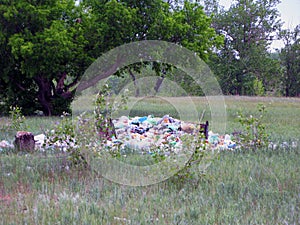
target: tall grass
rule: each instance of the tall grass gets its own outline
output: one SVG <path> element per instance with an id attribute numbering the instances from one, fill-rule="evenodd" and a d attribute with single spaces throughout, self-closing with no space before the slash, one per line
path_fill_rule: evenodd
<path id="1" fill-rule="evenodd" d="M 39 224 L 52 224 L 56 223 L 73 224 L 299 224 L 300 212 L 300 200 L 299 149 L 295 150 L 273 152 L 265 151 L 257 153 L 248 152 L 240 153 L 223 152 L 219 160 L 215 161 L 208 171 L 207 178 L 203 178 L 198 184 L 192 178 L 184 183 L 175 182 L 174 178 L 161 183 L 146 187 L 129 187 L 112 183 L 92 172 L 76 170 L 69 171 L 61 170 L 55 160 L 42 163 L 41 161 L 32 159 L 29 164 L 25 159 L 15 155 L 1 158 L 2 173 L 1 178 L 1 212 L 2 224 L 16 223 Z"/>
<path id="2" fill-rule="evenodd" d="M 68 168 L 65 157 L 61 154 L 58 158 L 52 154 L 34 154 L 30 155 L 0 154 L 0 224 L 300 224 L 300 145 L 299 141 L 300 111 L 300 99 L 271 98 L 226 97 L 228 120 L 227 133 L 240 128 L 235 118 L 237 110 L 241 109 L 246 114 L 254 114 L 256 105 L 262 101 L 267 107 L 267 115 L 264 119 L 268 126 L 268 131 L 274 141 L 298 141 L 298 147 L 284 146 L 276 150 L 264 149 L 255 153 L 241 150 L 237 152 L 221 152 L 219 159 L 216 159 L 208 169 L 206 176 L 195 176 L 180 182 L 174 177 L 154 185 L 143 187 L 133 187 L 116 184 L 109 181 L 96 172 L 85 169 Z M 50 129 L 58 118 L 35 118 L 28 118 L 28 123 L 35 134 L 42 132 L 44 128 Z M 138 103 L 131 113 L 146 115 L 149 108 L 156 107 L 154 103 L 148 104 L 144 101 L 154 101 L 149 99 Z M 172 114 L 168 110 L 172 108 L 167 102 L 161 100 L 158 105 L 161 113 Z M 204 98 L 199 98 L 194 100 L 201 102 L 200 107 L 209 109 Z M 0 138 L 13 138 L 13 134 L 7 134 L 3 129 Z M 6 118 L 1 118 L 1 126 L 8 122 Z M 184 98 L 176 100 L 184 106 Z"/>

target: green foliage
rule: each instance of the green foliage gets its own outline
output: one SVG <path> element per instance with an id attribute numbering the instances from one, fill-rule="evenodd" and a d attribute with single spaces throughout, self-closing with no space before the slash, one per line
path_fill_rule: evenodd
<path id="1" fill-rule="evenodd" d="M 82 2 L 85 7 L 92 11 L 92 22 L 86 37 L 90 43 L 97 43 L 98 48 L 91 51 L 92 57 L 98 57 L 101 53 L 118 46 L 123 43 L 128 43 L 133 41 L 150 40 L 160 40 L 172 42 L 183 46 L 197 53 L 201 59 L 206 60 L 213 47 L 221 45 L 223 38 L 217 35 L 211 25 L 211 18 L 206 16 L 201 6 L 197 3 L 192 3 L 186 0 L 182 7 L 172 9 L 172 4 L 160 0 L 136 1 L 127 0 L 121 1 L 110 1 L 102 4 L 98 1 L 87 0 Z M 142 69 L 147 68 L 155 71 L 155 75 L 168 78 L 175 76 L 172 71 L 173 67 L 170 65 L 163 65 L 153 62 L 149 63 L 137 63 L 128 67 L 120 69 L 117 74 L 119 76 L 132 73 L 140 73 Z M 188 93 L 192 93 L 193 95 L 202 94 L 200 88 L 196 86 L 189 76 L 182 76 L 177 79 L 180 84 L 186 88 Z"/>
<path id="2" fill-rule="evenodd" d="M 87 113 L 83 113 L 72 120 L 68 113 L 64 113 L 60 122 L 55 125 L 54 129 L 46 131 L 47 139 L 43 147 L 47 149 L 50 145 L 60 151 L 63 151 L 69 153 L 69 158 L 72 165 L 81 166 L 87 166 L 87 162 L 84 156 L 86 148 L 90 151 L 105 151 L 109 152 L 114 157 L 118 157 L 120 154 L 120 150 L 117 146 L 112 148 L 108 146 L 106 142 L 112 138 L 114 133 L 114 128 L 110 118 L 111 114 L 125 105 L 128 97 L 124 94 L 122 95 L 120 103 L 116 102 L 113 105 L 110 101 L 110 97 L 111 89 L 106 83 L 96 97 L 94 114 L 92 119 Z M 101 153 L 97 155 L 101 155 Z"/>
<path id="3" fill-rule="evenodd" d="M 24 115 L 22 113 L 22 108 L 21 108 L 17 106 L 10 106 L 10 110 L 9 113 L 11 122 L 10 126 L 13 130 L 18 131 L 25 131 L 27 130 L 26 119 Z"/>
<path id="4" fill-rule="evenodd" d="M 22 0 L 21 1 L 3 2 L 0 7 L 0 55 L 7 59 L 0 62 L 0 95 L 5 105 L 18 105 L 24 108 L 25 114 L 32 114 L 36 110 L 42 110 L 45 115 L 61 115 L 63 111 L 69 112 L 70 103 L 73 99 L 76 86 L 88 65 L 96 58 L 111 49 L 126 43 L 143 40 L 162 40 L 180 44 L 197 53 L 202 59 L 206 60 L 213 47 L 221 45 L 222 39 L 211 27 L 211 18 L 206 16 L 200 4 L 187 1 L 180 7 L 173 8 L 172 4 L 161 0 L 133 1 L 129 0 L 117 1 L 107 1 L 85 0 L 76 5 L 74 0 L 30 2 Z M 159 77 L 166 68 L 160 65 L 155 65 L 154 69 Z M 137 71 L 146 65 L 142 64 L 129 66 Z M 185 77 L 182 83 L 191 83 Z M 33 97 L 28 101 L 28 95 Z"/>
<path id="5" fill-rule="evenodd" d="M 186 182 L 187 179 L 200 179 L 204 178 L 207 174 L 207 169 L 215 158 L 216 158 L 217 154 L 218 153 L 214 153 L 210 152 L 210 150 L 207 146 L 205 135 L 202 133 L 198 133 L 200 134 L 196 134 L 192 141 L 194 141 L 193 142 L 183 147 L 183 149 L 187 148 L 192 147 L 193 151 L 191 155 L 187 161 L 185 163 L 182 169 L 175 174 L 175 180 L 179 181 L 180 182 Z M 182 143 L 186 143 L 184 139 Z"/>
<path id="6" fill-rule="evenodd" d="M 100 129 L 104 122 L 105 124 L 107 123 L 106 119 L 111 115 L 112 111 L 112 105 L 108 99 L 111 88 L 110 86 L 106 84 L 102 86 L 101 91 L 97 94 L 96 98 L 95 107 L 95 115 L 96 125 L 97 129 Z"/>
<path id="7" fill-rule="evenodd" d="M 197 183 L 203 178 L 207 175 L 207 169 L 211 164 L 218 154 L 216 153 L 210 152 L 210 149 L 208 149 L 206 141 L 204 134 L 200 133 L 196 133 L 192 135 L 185 134 L 181 137 L 182 145 L 179 149 L 170 142 L 170 143 L 163 146 L 151 148 L 149 151 L 155 163 L 163 163 L 161 170 L 169 170 L 170 165 L 165 165 L 164 163 L 169 161 L 166 159 L 170 158 L 175 161 L 179 163 L 181 155 L 184 155 L 188 157 L 183 163 L 182 166 L 180 163 L 180 168 L 178 171 L 178 165 L 170 170 L 175 170 L 173 175 L 170 179 L 177 184 L 182 184 L 188 181 L 195 182 Z"/>
<path id="8" fill-rule="evenodd" d="M 94 113 L 95 121 L 95 126 L 99 136 L 102 141 L 105 141 L 114 137 L 115 137 L 115 132 L 111 117 L 114 112 L 121 109 L 126 108 L 127 100 L 128 100 L 128 96 L 126 96 L 126 93 L 121 94 L 121 98 L 119 103 L 118 101 L 111 102 L 115 99 L 111 97 L 112 93 L 111 87 L 107 84 L 104 84 L 101 89 L 101 91 L 97 94 L 95 104 L 95 109 Z"/>
<path id="9" fill-rule="evenodd" d="M 1 72 L 0 84 L 1 88 L 0 95 L 4 99 L 4 103 L 8 105 L 19 105 L 23 107 L 27 114 L 32 114 L 36 110 L 42 110 L 45 115 L 59 115 L 64 111 L 69 111 L 69 106 L 74 93 L 74 86 L 78 81 L 83 72 L 91 61 L 84 49 L 86 42 L 83 35 L 84 30 L 81 24 L 75 21 L 81 16 L 80 7 L 75 6 L 75 1 L 71 0 L 61 1 L 56 1 L 30 2 L 23 0 L 22 1 L 4 2 L 0 7 L 0 22 L 1 20 L 0 32 L 4 37 L 3 42 L 0 42 L 0 54 L 8 60 L 0 63 L 0 74 Z"/>
<path id="10" fill-rule="evenodd" d="M 258 115 L 256 116 L 251 115 L 247 116 L 246 116 L 240 111 L 238 114 L 238 120 L 244 129 L 238 137 L 238 143 L 241 147 L 242 148 L 247 149 L 251 149 L 255 151 L 259 149 L 266 148 L 264 147 L 268 146 L 269 141 L 269 137 L 265 129 L 265 125 L 262 121 L 265 113 L 266 112 L 265 107 L 262 103 L 257 106 L 258 111 Z"/>
<path id="11" fill-rule="evenodd" d="M 281 62 L 282 69 L 283 71 L 281 79 L 281 91 L 284 96 L 298 96 L 300 93 L 300 58 L 299 54 L 300 48 L 300 24 L 292 31 L 288 29 L 280 31 L 279 37 L 283 40 L 285 44 L 284 48 L 280 50 L 280 54 L 279 55 Z"/>
<path id="12" fill-rule="evenodd" d="M 74 126 L 71 119 L 70 118 L 68 113 L 63 113 L 63 115 L 61 115 L 61 120 L 55 124 L 55 128 L 51 130 L 47 130 L 47 132 L 49 139 L 45 142 L 45 148 L 47 144 L 49 145 L 53 145 L 57 144 L 57 146 L 67 146 L 64 148 L 69 149 L 67 148 L 72 148 L 76 145 L 74 129 Z M 62 150 L 64 149 L 59 149 Z"/>
<path id="13" fill-rule="evenodd" d="M 268 91 L 274 91 L 279 81 L 280 75 L 280 66 L 277 60 L 270 57 L 269 49 L 271 41 L 274 39 L 274 31 L 279 31 L 281 26 L 279 18 L 279 13 L 276 7 L 279 3 L 278 0 L 274 1 L 254 0 L 256 1 L 243 0 L 233 2 L 228 10 L 220 9 L 214 11 L 213 26 L 219 34 L 223 34 L 225 39 L 222 49 L 210 57 L 211 61 L 210 66 L 217 76 L 223 91 L 226 94 L 253 95 L 253 85 L 256 79 L 260 80 Z"/>
<path id="14" fill-rule="evenodd" d="M 255 80 L 254 78 L 253 84 L 254 94 L 257 96 L 264 96 L 265 94 L 265 89 L 263 85 L 262 81 L 260 81 L 257 77 Z"/>
<path id="15" fill-rule="evenodd" d="M 64 111 L 69 112 L 70 103 L 73 99 L 75 88 L 84 71 L 93 60 L 109 50 L 125 43 L 142 40 L 164 40 L 180 44 L 194 51 L 206 61 L 212 46 L 220 45 L 221 38 L 215 34 L 214 29 L 210 28 L 211 19 L 205 15 L 200 5 L 186 1 L 182 7 L 173 8 L 171 4 L 160 0 L 142 1 L 133 1 L 129 0 L 119 1 L 100 1 L 90 0 L 80 1 L 80 5 L 76 5 L 74 0 L 57 1 L 30 2 L 23 0 L 16 2 L 4 2 L 0 7 L 0 52 L 7 60 L 0 63 L 0 71 L 2 75 L 0 79 L 1 95 L 5 104 L 17 104 L 23 107 L 27 106 L 26 114 L 32 114 L 36 110 L 42 110 L 45 115 L 59 115 Z M 133 67 L 137 70 L 145 65 L 141 64 Z M 155 68 L 158 76 L 163 68 Z M 30 103 L 25 96 L 33 96 Z"/>
<path id="16" fill-rule="evenodd" d="M 42 147 L 48 151 L 50 146 L 51 147 L 55 149 L 52 150 L 56 151 L 61 152 L 67 152 L 69 155 L 69 161 L 72 166 L 85 166 L 87 162 L 81 153 L 80 147 L 81 147 L 80 143 L 76 140 L 75 125 L 71 119 L 69 114 L 64 112 L 61 116 L 61 120 L 55 124 L 54 128 L 51 130 L 46 130 L 46 139 L 44 144 Z"/>

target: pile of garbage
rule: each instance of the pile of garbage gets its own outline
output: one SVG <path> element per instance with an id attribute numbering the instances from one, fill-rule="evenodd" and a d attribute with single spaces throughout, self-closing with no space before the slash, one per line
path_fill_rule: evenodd
<path id="1" fill-rule="evenodd" d="M 192 135 L 201 130 L 205 134 L 207 145 L 213 149 L 223 150 L 236 148 L 236 143 L 232 141 L 230 135 L 221 136 L 210 131 L 211 132 L 206 131 L 208 128 L 208 122 L 205 124 L 196 124 L 179 120 L 166 115 L 161 118 L 150 115 L 148 116 L 130 118 L 125 116 L 120 117 L 119 119 L 113 120 L 116 136 L 106 143 L 109 146 L 113 146 L 121 143 L 123 147 L 127 147 L 131 149 L 137 149 L 143 152 L 154 148 L 161 149 L 166 149 L 172 147 L 175 152 L 182 150 L 182 142 L 181 137 L 186 134 Z"/>
<path id="2" fill-rule="evenodd" d="M 116 137 L 113 137 L 112 140 L 107 142 L 108 145 L 112 145 L 121 143 L 123 147 L 131 149 L 143 151 L 147 151 L 152 148 L 158 148 L 162 149 L 169 146 L 174 148 L 176 152 L 176 150 L 180 150 L 182 146 L 181 136 L 184 134 L 192 134 L 196 130 L 196 126 L 191 123 L 186 123 L 179 120 L 166 115 L 161 118 L 155 117 L 151 115 L 147 116 L 130 118 L 123 116 L 116 120 L 113 120 L 114 125 L 116 134 Z"/>
<path id="3" fill-rule="evenodd" d="M 223 150 L 234 149 L 237 147 L 236 143 L 231 140 L 231 136 L 227 134 L 223 136 L 209 131 L 208 133 L 208 122 L 205 124 L 197 124 L 189 122 L 185 122 L 167 115 L 160 117 L 154 117 L 152 114 L 147 116 L 130 118 L 126 116 L 121 116 L 120 118 L 112 120 L 115 131 L 115 135 L 106 141 L 106 147 L 113 148 L 120 146 L 124 149 L 136 150 L 142 153 L 150 153 L 154 150 L 173 151 L 176 153 L 180 151 L 183 147 L 182 138 L 183 135 L 193 135 L 201 130 L 204 134 L 208 147 L 212 149 Z M 45 151 L 44 146 L 46 138 L 45 134 L 34 135 L 35 147 L 38 150 Z M 53 146 L 48 146 L 47 149 L 59 149 L 66 151 L 69 146 L 67 143 L 61 142 L 53 143 Z M 0 151 L 7 148 L 14 148 L 14 145 L 6 141 L 2 141 L 0 144 Z"/>
<path id="4" fill-rule="evenodd" d="M 115 135 L 108 139 L 105 143 L 106 147 L 111 149 L 118 147 L 125 149 L 137 150 L 141 153 L 151 153 L 155 150 L 161 150 L 166 152 L 171 150 L 176 153 L 182 149 L 183 145 L 182 137 L 185 135 L 195 136 L 196 133 L 203 132 L 205 137 L 208 149 L 221 151 L 224 150 L 233 150 L 241 148 L 237 143 L 233 141 L 233 136 L 228 134 L 222 135 L 208 130 L 208 122 L 205 124 L 198 124 L 189 122 L 185 122 L 167 115 L 160 117 L 155 117 L 152 115 L 147 115 L 149 116 L 135 117 L 131 118 L 126 116 L 121 116 L 120 118 L 112 120 L 114 128 Z M 45 134 L 34 135 L 35 150 L 45 151 L 53 149 L 59 149 L 65 152 L 71 146 L 68 140 L 58 141 L 51 146 L 44 147 L 47 138 Z M 285 142 L 278 144 L 270 142 L 268 148 L 273 150 L 279 147 L 284 148 L 290 147 L 295 148 L 298 146 L 296 142 L 289 143 Z M 14 149 L 16 147 L 13 143 L 3 140 L 0 143 L 0 152 L 5 152 L 10 149 Z M 74 148 L 79 146 L 73 146 Z"/>

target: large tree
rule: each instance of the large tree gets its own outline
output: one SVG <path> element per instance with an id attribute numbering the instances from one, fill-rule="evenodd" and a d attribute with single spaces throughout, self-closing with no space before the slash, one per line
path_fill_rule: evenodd
<path id="1" fill-rule="evenodd" d="M 282 91 L 285 96 L 300 96 L 300 25 L 297 25 L 293 31 L 288 29 L 280 31 L 280 38 L 284 41 L 285 47 L 280 50 L 280 54 L 281 64 L 283 68 L 283 76 L 281 77 L 282 87 Z"/>
<path id="2" fill-rule="evenodd" d="M 234 2 L 228 10 L 221 9 L 217 10 L 213 4 L 210 8 L 210 12 L 214 14 L 214 18 L 213 25 L 217 32 L 225 36 L 225 40 L 222 50 L 212 57 L 212 65 L 219 78 L 224 92 L 228 94 L 255 94 L 253 84 L 257 81 L 262 83 L 265 88 L 272 89 L 271 85 L 279 67 L 278 62 L 270 57 L 269 50 L 270 45 L 281 25 L 279 18 L 279 13 L 276 7 L 280 0 L 240 0 Z"/>
<path id="3" fill-rule="evenodd" d="M 82 3 L 91 14 L 93 21 L 90 31 L 93 35 L 88 37 L 89 43 L 92 43 L 93 49 L 93 56 L 98 56 L 107 50 L 115 47 L 123 43 L 145 40 L 162 40 L 179 44 L 197 53 L 203 60 L 207 60 L 210 53 L 214 46 L 219 46 L 223 41 L 222 37 L 216 35 L 215 31 L 211 26 L 211 18 L 206 15 L 201 5 L 196 3 L 185 1 L 179 4 L 173 1 L 152 0 L 136 1 L 138 0 L 108 1 L 100 7 L 101 2 L 93 0 L 83 0 Z M 119 72 L 125 72 L 135 82 L 136 76 L 135 74 L 141 72 L 141 68 L 150 65 L 159 77 L 157 79 L 157 83 L 154 88 L 156 92 L 166 76 L 172 77 L 169 65 L 160 65 L 157 63 L 140 63 L 124 68 Z M 176 80 L 183 80 L 182 85 L 191 90 L 192 81 L 187 76 Z M 199 92 L 191 91 L 195 94 L 201 94 L 201 89 L 194 87 Z M 138 86 L 135 95 L 139 95 Z"/>
<path id="4" fill-rule="evenodd" d="M 161 0 L 146 0 L 142 1 L 128 0 L 83 0 L 77 5 L 75 0 L 53 0 L 49 1 L 17 0 L 11 1 L 2 1 L 0 8 L 0 55 L 7 60 L 1 62 L 0 73 L 1 101 L 7 105 L 18 105 L 26 109 L 25 113 L 31 113 L 36 109 L 42 110 L 45 115 L 57 115 L 68 109 L 74 95 L 75 87 L 86 68 L 95 59 L 109 50 L 125 43 L 142 40 L 164 40 L 182 45 L 196 52 L 202 59 L 206 60 L 212 47 L 221 41 L 211 26 L 211 19 L 205 15 L 201 6 L 187 1 L 180 7 L 174 8 L 172 4 Z M 153 65 L 153 69 L 163 76 L 164 70 L 170 68 L 165 65 Z M 141 64 L 125 68 L 134 75 L 134 70 L 139 70 L 145 65 Z"/>
<path id="5" fill-rule="evenodd" d="M 180 44 L 194 51 L 203 59 L 207 59 L 213 46 L 220 44 L 221 38 L 216 35 L 215 31 L 211 26 L 211 18 L 205 14 L 201 5 L 187 1 L 180 7 L 174 7 L 173 1 L 153 0 L 123 0 L 119 1 L 115 0 L 106 1 L 92 0 L 82 0 L 84 7 L 92 16 L 92 24 L 89 28 L 89 37 L 87 38 L 94 48 L 94 52 L 95 58 L 104 52 L 121 44 L 134 41 L 149 40 L 162 40 Z"/>
<path id="6" fill-rule="evenodd" d="M 23 0 L 19 1 L 2 1 L 0 8 L 0 32 L 2 37 L 1 48 L 1 58 L 6 60 L 2 61 L 0 69 L 1 77 L 1 98 L 9 105 L 18 105 L 23 108 L 25 113 L 31 113 L 36 109 L 42 110 L 45 115 L 59 114 L 63 111 L 68 109 L 68 104 L 72 100 L 74 91 L 72 88 L 76 83 L 87 66 L 91 61 L 84 50 L 85 45 L 84 30 L 80 22 L 82 13 L 73 0 L 64 0 L 38 1 Z"/>

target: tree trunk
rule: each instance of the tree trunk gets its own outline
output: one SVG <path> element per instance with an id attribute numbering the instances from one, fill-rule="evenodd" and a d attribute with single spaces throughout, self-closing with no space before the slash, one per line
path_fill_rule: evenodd
<path id="1" fill-rule="evenodd" d="M 155 87 L 154 86 L 155 94 L 157 94 L 159 90 L 159 89 L 163 82 L 166 75 L 166 68 L 162 68 L 161 73 L 162 75 L 159 77 L 158 77 Z"/>
<path id="2" fill-rule="evenodd" d="M 128 69 L 128 71 L 133 81 L 134 85 L 136 89 L 135 97 L 138 97 L 140 93 L 139 90 L 139 88 L 136 81 L 136 77 L 135 76 L 131 70 L 132 69 Z"/>
<path id="3" fill-rule="evenodd" d="M 286 68 L 287 66 L 286 76 L 287 76 L 285 88 L 285 96 L 288 97 L 290 96 L 290 89 L 292 85 L 291 86 L 292 82 L 291 84 L 292 81 L 291 76 L 292 72 L 290 60 L 288 58 L 287 63 Z"/>
<path id="4" fill-rule="evenodd" d="M 160 87 L 163 82 L 164 78 L 164 76 L 160 76 L 162 77 L 158 77 L 155 87 L 154 86 L 155 94 L 159 93 L 158 92 Z"/>
<path id="5" fill-rule="evenodd" d="M 38 93 L 38 99 L 42 107 L 42 110 L 45 116 L 51 116 L 52 114 L 52 105 L 51 100 L 53 96 L 52 93 L 52 86 L 53 86 L 52 82 L 43 77 L 43 75 L 40 75 L 34 78 L 39 88 Z"/>

